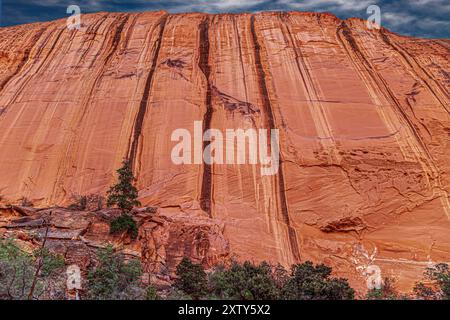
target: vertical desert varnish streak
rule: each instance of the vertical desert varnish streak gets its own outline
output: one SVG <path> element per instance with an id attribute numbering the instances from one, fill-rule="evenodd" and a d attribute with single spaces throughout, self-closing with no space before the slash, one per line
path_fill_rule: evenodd
<path id="1" fill-rule="evenodd" d="M 205 77 L 207 85 L 206 90 L 206 111 L 203 120 L 203 131 L 205 132 L 210 129 L 213 110 L 212 111 L 211 98 L 211 86 L 209 80 L 211 69 L 209 63 L 209 52 L 210 48 L 209 39 L 209 16 L 202 21 L 200 25 L 199 54 L 199 66 Z M 212 166 L 204 162 L 203 169 L 202 187 L 201 190 L 200 203 L 201 209 L 208 213 L 211 217 L 211 199 L 212 177 Z M 211 142 L 209 141 L 203 141 L 203 151 Z"/>
<path id="2" fill-rule="evenodd" d="M 146 114 L 148 101 L 150 94 L 151 87 L 153 82 L 153 78 L 156 68 L 160 50 L 162 41 L 162 39 L 168 17 L 167 13 L 166 15 L 162 17 L 158 27 L 160 27 L 159 34 L 153 59 L 152 65 L 145 83 L 143 95 L 140 104 L 139 109 L 134 126 L 134 131 L 132 139 L 132 143 L 129 151 L 128 156 L 132 168 L 136 175 L 140 168 L 140 160 L 137 164 L 137 152 L 141 135 L 144 118 Z"/>
<path id="3" fill-rule="evenodd" d="M 261 62 L 261 47 L 259 43 L 255 28 L 255 16 L 251 15 L 251 31 L 255 52 L 255 61 L 258 81 L 261 98 L 263 103 L 263 107 L 267 116 L 267 124 L 270 129 L 275 129 L 275 123 L 268 91 L 266 84 L 266 75 Z M 278 180 L 279 198 L 283 219 L 288 229 L 288 233 L 291 250 L 293 256 L 296 261 L 299 261 L 299 250 L 297 240 L 296 230 L 291 226 L 286 197 L 284 184 L 283 165 L 283 159 L 280 151 L 280 159 L 278 175 Z M 269 141 L 269 146 L 270 144 L 270 138 Z"/>

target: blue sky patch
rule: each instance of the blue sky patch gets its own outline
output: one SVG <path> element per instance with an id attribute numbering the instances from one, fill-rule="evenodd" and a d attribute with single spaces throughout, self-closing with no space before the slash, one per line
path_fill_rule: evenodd
<path id="1" fill-rule="evenodd" d="M 272 10 L 288 10 L 330 12 L 341 18 L 358 17 L 365 19 L 369 16 L 366 11 L 369 6 L 374 4 L 380 7 L 382 15 L 381 24 L 394 32 L 406 35 L 433 38 L 450 38 L 450 0 L 444 0 L 301 0 L 197 0 L 193 1 L 181 0 L 87 0 L 0 0 L 0 26 L 7 26 L 35 22 L 53 20 L 59 18 L 67 17 L 66 10 L 69 5 L 78 5 L 83 13 L 89 13 L 101 11 L 122 11 L 126 12 L 141 11 L 164 10 L 175 13 L 196 11 L 213 13 L 230 12 L 254 12 Z"/>

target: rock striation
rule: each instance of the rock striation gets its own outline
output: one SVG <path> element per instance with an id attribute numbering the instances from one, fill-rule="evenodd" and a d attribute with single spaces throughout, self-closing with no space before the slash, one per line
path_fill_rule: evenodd
<path id="1" fill-rule="evenodd" d="M 81 29 L 68 30 L 65 20 L 0 28 L 0 194 L 2 203 L 17 203 L 24 197 L 41 207 L 69 204 L 73 195 L 104 194 L 115 179 L 115 171 L 125 157 L 131 160 L 142 205 L 159 207 L 164 218 L 144 220 L 140 227 L 141 241 L 130 249 L 142 258 L 149 272 L 172 267 L 186 253 L 204 264 L 213 264 L 231 258 L 278 262 L 287 266 L 299 261 L 311 260 L 331 264 L 338 275 L 349 278 L 353 286 L 363 290 L 373 277 L 395 277 L 400 290 L 409 290 L 428 264 L 450 261 L 450 145 L 450 41 L 412 38 L 394 34 L 385 29 L 368 30 L 364 21 L 357 19 L 341 20 L 329 14 L 303 12 L 211 15 L 198 13 L 170 14 L 163 12 L 140 13 L 102 13 L 83 15 Z M 201 121 L 204 129 L 280 129 L 280 169 L 275 176 L 260 176 L 260 165 L 185 164 L 176 166 L 171 160 L 173 130 L 181 128 L 192 130 L 194 121 Z M 78 218 L 60 211 L 59 225 L 72 224 L 68 231 L 54 230 L 54 239 L 84 238 L 65 253 L 88 263 L 79 248 L 108 241 L 107 226 L 96 214 L 84 213 Z M 0 222 L 0 234 L 24 228 L 39 228 L 39 217 L 8 224 L 3 211 Z"/>

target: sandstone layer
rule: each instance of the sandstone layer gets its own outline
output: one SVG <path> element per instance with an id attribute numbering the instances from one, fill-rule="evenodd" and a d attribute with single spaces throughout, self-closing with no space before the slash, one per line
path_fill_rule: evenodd
<path id="1" fill-rule="evenodd" d="M 23 250 L 30 253 L 44 245 L 49 250 L 64 257 L 66 265 L 76 264 L 82 272 L 83 283 L 88 272 L 96 263 L 98 249 L 110 245 L 124 254 L 126 259 L 140 259 L 142 263 L 145 281 L 150 281 L 160 288 L 168 287 L 172 284 L 175 268 L 184 256 L 189 256 L 194 263 L 202 264 L 206 269 L 212 268 L 219 263 L 226 264 L 230 259 L 230 253 L 228 241 L 223 236 L 224 225 L 217 220 L 198 216 L 186 216 L 172 210 L 159 210 L 153 207 L 147 207 L 134 210 L 132 213 L 139 230 L 136 239 L 125 233 L 111 236 L 109 225 L 110 221 L 121 214 L 120 210 L 114 209 L 105 209 L 93 211 L 81 211 L 58 208 L 37 209 L 13 206 L 8 208 L 0 208 L 0 239 L 14 239 L 18 246 Z"/>
<path id="2" fill-rule="evenodd" d="M 218 248 L 201 253 L 201 262 L 214 263 L 227 256 L 242 260 L 278 262 L 286 266 L 299 261 L 311 260 L 330 264 L 339 276 L 349 278 L 354 287 L 363 290 L 374 269 L 377 277 L 394 277 L 400 289 L 406 291 L 420 278 L 425 267 L 433 263 L 450 261 L 450 151 L 449 40 L 417 39 L 394 34 L 385 29 L 368 30 L 364 21 L 357 19 L 340 20 L 331 14 L 290 12 L 231 15 L 149 13 L 107 13 L 83 15 L 81 29 L 69 30 L 63 20 L 0 29 L 0 195 L 3 203 L 17 203 L 24 197 L 41 207 L 69 204 L 73 195 L 104 194 L 115 180 L 115 172 L 124 157 L 131 159 L 141 203 L 168 211 L 190 227 L 218 231 Z M 171 132 L 182 127 L 192 131 L 194 121 L 201 121 L 205 129 L 280 129 L 280 169 L 275 176 L 260 176 L 260 165 L 175 165 L 171 160 Z M 178 261 L 183 253 L 195 255 L 191 249 L 196 237 L 168 236 L 167 228 L 152 237 L 152 241 L 164 243 L 164 253 Z M 138 249 L 154 262 L 161 258 L 149 251 Z M 90 228 L 92 234 L 103 234 L 105 225 Z"/>

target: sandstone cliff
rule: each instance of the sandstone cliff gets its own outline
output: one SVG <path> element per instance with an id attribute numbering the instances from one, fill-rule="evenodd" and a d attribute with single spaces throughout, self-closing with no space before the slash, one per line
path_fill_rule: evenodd
<path id="1" fill-rule="evenodd" d="M 409 290 L 429 263 L 450 261 L 450 169 L 449 148 L 450 122 L 449 69 L 450 41 L 408 38 L 382 30 L 367 30 L 364 20 L 352 19 L 342 21 L 332 15 L 294 12 L 229 15 L 183 14 L 169 15 L 163 11 L 136 14 L 102 13 L 82 16 L 81 30 L 69 30 L 63 20 L 0 29 L 0 194 L 3 203 L 16 203 L 24 196 L 40 207 L 68 204 L 74 194 L 104 194 L 115 178 L 115 172 L 124 157 L 131 158 L 142 204 L 169 211 L 194 229 L 196 223 L 223 236 L 218 253 L 202 254 L 214 260 L 227 255 L 225 247 L 229 244 L 230 255 L 239 259 L 266 260 L 287 265 L 308 259 L 332 265 L 339 275 L 350 279 L 355 287 L 364 288 L 374 265 L 380 268 L 382 277 L 394 276 L 401 289 Z M 171 133 L 178 128 L 192 129 L 193 121 L 202 121 L 206 129 L 280 128 L 281 167 L 276 176 L 260 176 L 258 165 L 176 165 L 171 162 Z M 182 253 L 178 248 L 197 238 L 175 236 L 171 245 L 164 237 L 165 250 Z"/>

